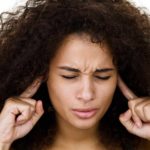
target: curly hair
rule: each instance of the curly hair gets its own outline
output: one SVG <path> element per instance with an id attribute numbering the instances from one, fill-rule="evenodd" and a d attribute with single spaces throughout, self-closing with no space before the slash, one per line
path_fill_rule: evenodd
<path id="1" fill-rule="evenodd" d="M 67 36 L 73 33 L 86 33 L 91 37 L 91 41 L 95 43 L 100 43 L 105 40 L 111 48 L 111 52 L 113 56 L 115 65 L 116 65 L 119 73 L 127 84 L 139 97 L 144 96 L 150 96 L 150 24 L 149 17 L 146 13 L 142 12 L 126 0 L 29 0 L 25 7 L 20 7 L 16 13 L 11 13 L 7 12 L 8 16 L 4 19 L 3 17 L 4 13 L 0 16 L 1 21 L 0 38 L 0 93 L 1 99 L 0 108 L 2 108 L 7 98 L 13 96 L 18 95 L 24 91 L 33 81 L 37 77 L 43 75 L 45 79 L 34 98 L 43 100 L 45 112 L 43 116 L 31 132 L 25 137 L 14 142 L 12 146 L 16 150 L 24 149 L 27 150 L 39 150 L 53 143 L 57 129 L 55 111 L 49 111 L 49 106 L 52 106 L 48 94 L 45 82 L 49 68 L 49 64 L 64 40 Z M 119 122 L 118 119 L 119 114 L 125 111 L 128 107 L 125 98 L 117 87 L 115 92 L 111 106 L 101 121 L 99 129 L 103 138 L 104 144 L 108 145 L 108 143 L 113 146 L 119 145 L 122 150 L 131 150 L 138 149 L 137 143 L 140 143 L 141 139 L 127 132 Z M 110 147 L 111 150 L 115 148 Z"/>

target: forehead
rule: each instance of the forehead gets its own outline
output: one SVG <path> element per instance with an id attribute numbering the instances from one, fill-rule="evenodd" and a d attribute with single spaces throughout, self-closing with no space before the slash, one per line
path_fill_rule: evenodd
<path id="1" fill-rule="evenodd" d="M 91 42 L 91 40 L 89 36 L 84 34 L 84 35 L 73 34 L 71 35 L 70 35 L 64 40 L 62 44 L 59 48 L 55 57 L 53 60 L 52 64 L 57 66 L 62 65 L 60 66 L 64 65 L 80 69 L 81 70 L 84 72 L 86 72 L 94 70 L 98 68 L 107 67 L 112 67 L 113 65 L 112 60 L 112 56 L 110 52 L 110 49 L 106 43 L 102 42 L 101 44 L 99 43 L 95 43 Z"/>

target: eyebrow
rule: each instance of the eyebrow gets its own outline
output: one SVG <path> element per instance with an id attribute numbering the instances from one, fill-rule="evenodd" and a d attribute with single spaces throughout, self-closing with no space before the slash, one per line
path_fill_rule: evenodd
<path id="1" fill-rule="evenodd" d="M 76 73 L 82 72 L 78 69 L 66 66 L 60 66 L 57 68 L 64 70 L 72 72 L 78 72 Z M 114 70 L 114 68 L 104 68 L 100 69 L 96 69 L 95 73 L 96 71 L 96 73 L 109 72 Z"/>

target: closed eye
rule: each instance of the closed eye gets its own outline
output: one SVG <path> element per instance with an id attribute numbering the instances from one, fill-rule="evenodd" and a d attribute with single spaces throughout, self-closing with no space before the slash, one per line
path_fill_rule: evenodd
<path id="1" fill-rule="evenodd" d="M 78 76 L 66 76 L 62 75 L 63 78 L 69 79 L 73 79 L 77 77 Z"/>
<path id="2" fill-rule="evenodd" d="M 94 76 L 98 79 L 103 80 L 108 80 L 111 76 Z M 77 78 L 79 76 L 66 76 L 62 75 L 62 77 L 66 79 L 71 79 L 69 80 Z"/>
<path id="3" fill-rule="evenodd" d="M 107 80 L 112 76 L 94 76 L 97 78 L 101 80 Z"/>

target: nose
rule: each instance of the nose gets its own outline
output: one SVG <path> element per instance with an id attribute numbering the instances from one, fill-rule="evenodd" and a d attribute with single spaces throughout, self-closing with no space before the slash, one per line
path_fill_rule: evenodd
<path id="1" fill-rule="evenodd" d="M 88 80 L 83 80 L 85 81 L 81 81 L 80 86 L 79 90 L 78 88 L 77 99 L 80 100 L 81 100 L 85 102 L 85 103 L 91 101 L 95 99 L 95 91 L 92 81 Z"/>

